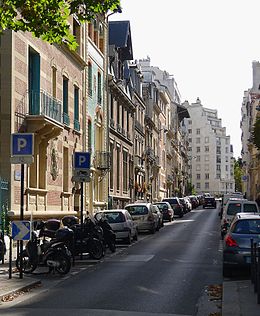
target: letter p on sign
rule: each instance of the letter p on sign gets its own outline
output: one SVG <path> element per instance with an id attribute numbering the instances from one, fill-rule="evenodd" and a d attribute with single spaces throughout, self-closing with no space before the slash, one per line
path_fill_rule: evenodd
<path id="1" fill-rule="evenodd" d="M 26 146 L 27 142 L 25 138 L 19 138 L 17 141 L 17 148 L 18 152 L 22 152 L 20 151 L 23 150 Z"/>

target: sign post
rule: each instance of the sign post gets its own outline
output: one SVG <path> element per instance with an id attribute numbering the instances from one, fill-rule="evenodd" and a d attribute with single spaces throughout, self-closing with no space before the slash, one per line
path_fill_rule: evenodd
<path id="1" fill-rule="evenodd" d="M 21 184 L 20 189 L 21 187 L 20 196 L 20 221 L 24 221 L 24 164 L 29 164 L 33 163 L 34 143 L 34 135 L 31 133 L 13 133 L 11 136 L 11 164 L 21 164 Z M 20 248 L 19 246 L 20 254 L 20 278 L 23 279 L 23 260 L 22 256 L 23 250 L 23 239 L 19 239 L 20 241 Z"/>

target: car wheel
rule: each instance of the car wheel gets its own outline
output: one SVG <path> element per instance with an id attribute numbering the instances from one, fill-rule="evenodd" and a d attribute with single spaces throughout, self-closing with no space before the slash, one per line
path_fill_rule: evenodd
<path id="1" fill-rule="evenodd" d="M 151 234 L 155 234 L 156 230 L 155 225 L 150 231 Z"/>
<path id="2" fill-rule="evenodd" d="M 224 265 L 223 266 L 223 277 L 231 277 L 232 275 L 232 271 L 231 267 Z"/>
<path id="3" fill-rule="evenodd" d="M 179 216 L 179 218 L 182 218 L 183 217 L 183 213 L 182 212 Z"/>
<path id="4" fill-rule="evenodd" d="M 172 221 L 172 217 L 170 217 L 169 220 L 170 223 Z"/>
<path id="5" fill-rule="evenodd" d="M 136 232 L 133 238 L 135 242 L 136 241 L 138 240 L 138 233 L 136 229 Z"/>
<path id="6" fill-rule="evenodd" d="M 128 235 L 125 239 L 125 241 L 127 244 L 131 244 L 131 234 L 130 231 Z"/>

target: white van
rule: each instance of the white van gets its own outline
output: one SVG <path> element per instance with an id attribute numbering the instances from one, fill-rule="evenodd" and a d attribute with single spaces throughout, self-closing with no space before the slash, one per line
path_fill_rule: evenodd
<path id="1" fill-rule="evenodd" d="M 223 211 L 227 203 L 230 198 L 234 198 L 243 199 L 243 194 L 240 192 L 234 192 L 232 193 L 224 194 L 222 200 L 220 213 L 219 214 L 222 219 L 222 217 Z"/>
<path id="2" fill-rule="evenodd" d="M 221 222 L 221 234 L 223 237 L 223 228 L 230 225 L 230 223 L 234 216 L 238 213 L 259 213 L 259 209 L 257 203 L 254 201 L 250 201 L 246 199 L 234 198 L 229 198 L 227 202 L 227 203 L 223 209 L 223 212 Z"/>

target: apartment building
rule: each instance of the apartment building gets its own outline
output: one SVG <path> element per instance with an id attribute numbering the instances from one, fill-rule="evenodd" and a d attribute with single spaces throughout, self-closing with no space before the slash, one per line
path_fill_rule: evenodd
<path id="1" fill-rule="evenodd" d="M 87 186 L 86 199 L 87 208 L 90 212 L 94 212 L 99 209 L 107 208 L 108 204 L 108 186 L 107 175 L 110 168 L 110 155 L 108 145 L 107 110 L 107 90 L 104 88 L 107 84 L 107 55 L 108 51 L 107 42 L 107 38 L 108 32 L 106 20 L 103 16 L 97 16 L 97 18 L 88 24 L 87 53 L 87 79 L 86 77 L 87 87 L 86 85 L 88 103 L 87 108 L 86 126 L 87 132 L 87 142 L 86 147 L 87 151 L 91 153 L 91 175 L 90 182 Z"/>
<path id="2" fill-rule="evenodd" d="M 87 107 L 84 97 L 84 86 L 85 52 L 84 29 L 75 18 L 71 17 L 70 24 L 79 46 L 76 51 L 72 52 L 65 46 L 50 45 L 34 37 L 27 33 L 7 31 L 1 36 L 0 51 L 0 74 L 1 78 L 0 93 L 0 175 L 9 181 L 10 197 L 9 206 L 17 218 L 20 214 L 21 166 L 16 164 L 10 164 L 10 134 L 18 132 L 34 133 L 34 162 L 25 168 L 25 176 L 24 213 L 25 217 L 41 218 L 58 217 L 70 214 L 78 214 L 80 203 L 80 194 L 78 184 L 72 181 L 73 172 L 73 163 L 72 158 L 75 151 L 84 151 L 84 145 L 86 137 L 84 130 L 84 119 L 86 115 Z"/>
<path id="3" fill-rule="evenodd" d="M 259 156 L 259 152 L 252 142 L 252 133 L 254 128 L 254 124 L 256 119 L 260 115 L 259 111 L 260 99 L 260 63 L 256 61 L 252 61 L 253 79 L 253 83 L 252 88 L 244 92 L 244 95 L 241 110 L 241 120 L 240 125 L 242 132 L 241 137 L 242 147 L 241 154 L 243 165 L 243 175 L 242 179 L 243 189 L 243 193 L 249 198 L 254 200 L 259 196 L 260 192 L 260 175 Z"/>
<path id="4" fill-rule="evenodd" d="M 130 69 L 129 62 L 133 59 L 130 23 L 130 21 L 114 21 L 109 23 L 109 53 L 108 88 L 109 127 L 109 143 L 111 159 L 111 166 L 109 174 L 109 208 L 122 208 L 133 199 L 133 186 L 134 164 L 134 121 L 135 105 L 132 100 L 132 83 L 130 79 Z"/>
<path id="5" fill-rule="evenodd" d="M 234 172 L 233 149 L 230 143 L 230 136 L 226 136 L 226 130 L 217 114 L 217 110 L 213 110 L 202 106 L 201 102 L 198 97 L 195 103 L 189 104 L 187 100 L 183 104 L 189 112 L 190 116 L 190 119 L 184 118 L 184 125 L 188 133 L 189 148 L 188 149 L 191 179 L 197 193 L 208 192 L 212 194 L 220 194 L 233 192 L 235 188 L 234 183 Z"/>

